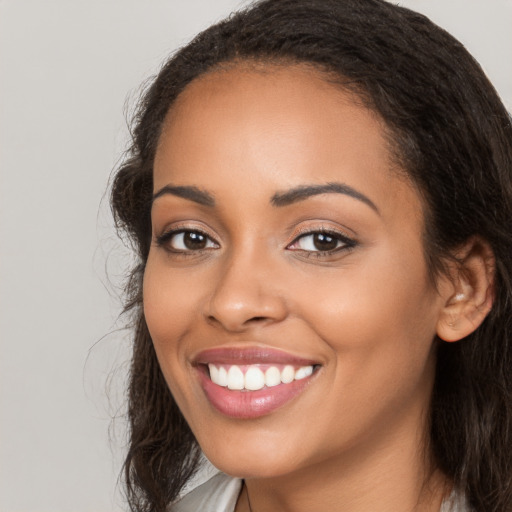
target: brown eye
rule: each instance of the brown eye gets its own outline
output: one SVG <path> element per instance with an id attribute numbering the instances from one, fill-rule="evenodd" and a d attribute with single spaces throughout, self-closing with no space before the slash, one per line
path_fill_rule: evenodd
<path id="1" fill-rule="evenodd" d="M 185 247 L 190 250 L 195 250 L 202 249 L 206 248 L 207 242 L 208 240 L 206 236 L 200 233 L 196 232 L 185 232 L 183 235 L 183 242 Z"/>
<path id="2" fill-rule="evenodd" d="M 317 233 L 313 235 L 313 244 L 318 251 L 330 251 L 336 249 L 338 246 L 339 240 L 333 236 L 329 234 L 323 233 Z"/>
<path id="3" fill-rule="evenodd" d="M 354 247 L 356 242 L 340 234 L 328 232 L 319 231 L 317 232 L 311 232 L 298 237 L 287 249 L 298 250 L 306 252 L 321 253 L 332 253 L 342 249 Z"/>
<path id="4" fill-rule="evenodd" d="M 198 251 L 213 248 L 218 248 L 218 245 L 207 235 L 198 231 L 180 231 L 167 235 L 167 243 L 170 248 L 175 251 L 180 252 Z"/>

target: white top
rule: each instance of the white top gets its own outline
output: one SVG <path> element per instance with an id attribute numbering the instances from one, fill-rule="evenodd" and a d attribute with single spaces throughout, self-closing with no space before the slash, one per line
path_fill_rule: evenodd
<path id="1" fill-rule="evenodd" d="M 241 491 L 243 480 L 231 477 L 221 472 L 217 472 L 217 474 L 185 495 L 169 509 L 173 512 L 234 512 L 237 500 Z"/>
<path id="2" fill-rule="evenodd" d="M 203 482 L 190 490 L 177 501 L 170 509 L 171 512 L 234 512 L 238 497 L 241 491 L 243 480 L 231 477 L 217 470 L 207 469 L 206 474 L 200 480 Z M 470 509 L 464 496 L 453 492 L 449 499 L 444 501 L 439 512 L 470 512 Z"/>

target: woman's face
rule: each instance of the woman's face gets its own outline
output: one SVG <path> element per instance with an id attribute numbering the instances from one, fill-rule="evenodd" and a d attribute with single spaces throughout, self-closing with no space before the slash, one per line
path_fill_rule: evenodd
<path id="1" fill-rule="evenodd" d="M 228 474 L 247 477 L 268 477 L 288 474 L 325 462 L 339 465 L 376 450 L 385 450 L 394 443 L 418 443 L 424 433 L 435 365 L 433 342 L 442 301 L 430 283 L 424 258 L 422 206 L 417 191 L 393 169 L 381 121 L 350 94 L 327 82 L 321 74 L 305 67 L 271 67 L 256 69 L 246 66 L 217 71 L 195 80 L 187 87 L 169 113 L 159 143 L 154 167 L 153 240 L 144 277 L 144 312 L 163 374 L 173 395 L 207 457 Z"/>

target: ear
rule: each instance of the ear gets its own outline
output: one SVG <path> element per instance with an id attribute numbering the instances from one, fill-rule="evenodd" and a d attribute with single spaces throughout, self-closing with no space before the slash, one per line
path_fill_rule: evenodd
<path id="1" fill-rule="evenodd" d="M 494 298 L 494 288 L 495 260 L 493 252 L 488 242 L 478 237 L 471 237 L 464 246 L 454 253 L 455 260 L 448 262 L 449 271 L 447 276 L 443 276 L 440 291 L 445 301 L 439 317 L 436 330 L 438 337 L 447 342 L 458 341 L 475 331 L 481 324 L 491 309 Z"/>

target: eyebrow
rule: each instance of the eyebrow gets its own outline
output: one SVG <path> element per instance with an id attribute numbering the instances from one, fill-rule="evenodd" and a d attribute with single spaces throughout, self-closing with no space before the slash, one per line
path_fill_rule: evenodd
<path id="1" fill-rule="evenodd" d="M 368 197 L 346 184 L 334 182 L 320 185 L 302 185 L 283 192 L 278 192 L 273 195 L 270 202 L 274 207 L 284 207 L 317 195 L 328 193 L 336 193 L 343 194 L 363 202 L 380 215 L 378 208 Z M 168 194 L 187 199 L 208 207 L 215 207 L 215 199 L 210 193 L 195 186 L 182 186 L 166 185 L 154 194 L 152 198 L 152 202 L 164 195 Z"/>
<path id="2" fill-rule="evenodd" d="M 343 183 L 331 182 L 330 183 L 318 185 L 304 185 L 293 188 L 284 192 L 279 192 L 273 195 L 271 199 L 271 205 L 278 207 L 287 206 L 300 201 L 304 200 L 313 196 L 328 193 L 336 193 L 343 194 L 363 202 L 380 215 L 379 209 L 368 197 L 351 187 Z"/>
<path id="3" fill-rule="evenodd" d="M 160 197 L 168 194 L 187 199 L 208 207 L 215 207 L 215 199 L 211 194 L 194 186 L 180 186 L 166 185 L 154 194 L 153 193 L 152 202 L 153 202 Z"/>

